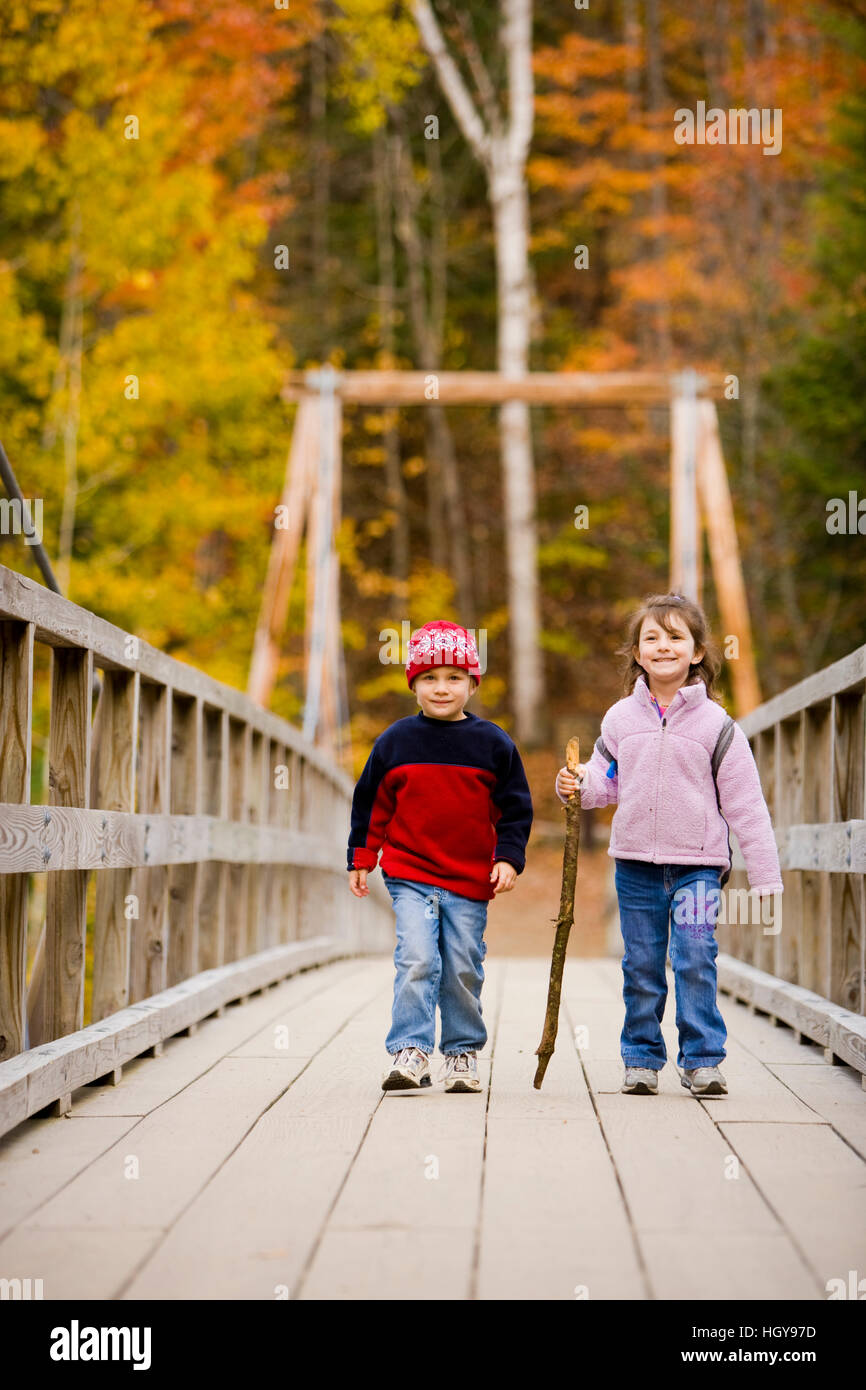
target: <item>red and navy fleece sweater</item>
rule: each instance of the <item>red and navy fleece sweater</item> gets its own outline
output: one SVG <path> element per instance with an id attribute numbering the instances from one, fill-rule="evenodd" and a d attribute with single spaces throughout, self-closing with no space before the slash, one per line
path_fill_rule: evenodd
<path id="1" fill-rule="evenodd" d="M 508 734 L 496 724 L 466 712 L 464 719 L 452 721 L 433 718 L 421 712 L 396 721 L 377 738 L 354 792 L 348 852 L 348 869 L 375 869 L 381 847 L 383 871 L 393 877 L 441 885 L 464 897 L 488 901 L 495 896 L 489 877 L 495 861 L 506 860 L 521 874 L 533 815 L 530 791 L 518 751 Z"/>

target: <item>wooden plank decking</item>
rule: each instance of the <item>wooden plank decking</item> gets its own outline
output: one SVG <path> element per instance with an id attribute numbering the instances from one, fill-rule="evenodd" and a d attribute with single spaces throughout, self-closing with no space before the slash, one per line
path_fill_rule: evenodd
<path id="1" fill-rule="evenodd" d="M 422 1093 L 381 1093 L 393 974 L 391 957 L 354 958 L 302 973 L 166 1044 L 163 1056 L 128 1063 L 119 1085 L 81 1088 L 69 1117 L 28 1120 L 0 1141 L 0 1278 L 42 1278 L 45 1299 L 329 1298 L 588 1299 L 827 1299 L 826 1282 L 866 1268 L 866 1101 L 857 1072 L 826 1064 L 821 1051 L 723 995 L 721 1007 L 728 1026 L 727 1097 L 699 1102 L 683 1089 L 670 1059 L 655 1098 L 619 1094 L 620 969 L 618 960 L 568 960 L 558 1045 L 540 1093 L 531 1085 L 546 996 L 547 961 L 490 957 L 483 1006 L 490 1037 L 479 1064 L 486 1088 L 481 1095 L 445 1095 L 440 1084 Z M 664 1030 L 671 1060 L 677 1055 L 672 981 Z"/>

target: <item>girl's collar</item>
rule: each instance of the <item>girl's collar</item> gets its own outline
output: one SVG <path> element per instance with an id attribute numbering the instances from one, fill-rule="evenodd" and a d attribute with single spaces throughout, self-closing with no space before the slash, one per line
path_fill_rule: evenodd
<path id="1" fill-rule="evenodd" d="M 671 709 L 680 696 L 685 704 L 695 704 L 706 699 L 706 685 L 699 677 L 698 680 L 681 686 L 666 706 L 666 710 Z M 640 701 L 648 707 L 655 708 L 645 671 L 641 673 L 636 680 L 633 693 Z"/>

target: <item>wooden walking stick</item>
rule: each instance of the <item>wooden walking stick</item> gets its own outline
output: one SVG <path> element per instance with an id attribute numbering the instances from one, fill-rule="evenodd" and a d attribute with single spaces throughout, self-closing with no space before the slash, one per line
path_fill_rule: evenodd
<path id="1" fill-rule="evenodd" d="M 535 1089 L 540 1089 L 550 1058 L 554 1051 L 558 1025 L 563 970 L 569 933 L 573 923 L 575 887 L 580 827 L 581 791 L 576 789 L 565 805 L 566 826 L 560 906 L 553 949 L 546 1013 L 542 1039 L 535 1053 L 539 1058 L 533 1084 Z M 566 752 L 566 764 L 569 772 L 576 775 L 579 762 L 579 739 L 571 738 L 568 742 Z"/>

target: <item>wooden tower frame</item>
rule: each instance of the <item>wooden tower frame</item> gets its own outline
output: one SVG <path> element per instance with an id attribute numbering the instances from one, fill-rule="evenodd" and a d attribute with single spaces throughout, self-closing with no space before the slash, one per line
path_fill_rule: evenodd
<path id="1" fill-rule="evenodd" d="M 533 373 L 510 379 L 497 372 L 343 371 L 328 367 L 288 374 L 282 396 L 298 404 L 254 642 L 247 693 L 267 707 L 276 678 L 280 648 L 302 537 L 307 534 L 307 612 L 305 642 L 306 699 L 303 732 L 339 760 L 345 686 L 339 630 L 339 570 L 334 538 L 340 521 L 342 405 L 422 405 L 433 400 L 448 405 L 499 404 L 508 399 L 551 405 L 669 404 L 671 413 L 671 465 L 670 588 L 700 601 L 702 534 L 705 530 L 731 671 L 737 717 L 742 717 L 761 702 L 752 644 L 750 621 L 730 493 L 721 446 L 715 401 L 724 397 L 725 377 L 693 372 Z"/>

